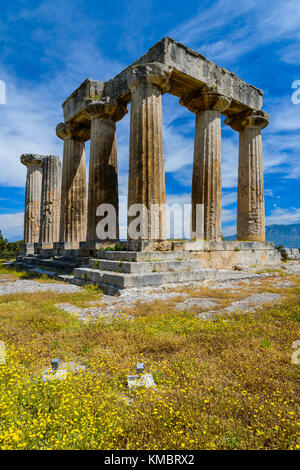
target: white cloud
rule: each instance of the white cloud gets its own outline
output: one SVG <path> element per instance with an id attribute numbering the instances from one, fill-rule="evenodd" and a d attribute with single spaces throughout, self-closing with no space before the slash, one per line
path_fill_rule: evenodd
<path id="1" fill-rule="evenodd" d="M 291 98 L 294 90 L 291 87 L 290 95 L 281 99 L 278 104 L 274 106 L 270 109 L 271 115 L 270 129 L 273 131 L 296 131 L 300 129 L 300 104 L 297 105 L 292 103 Z M 300 146 L 300 141 L 298 145 Z"/>
<path id="2" fill-rule="evenodd" d="M 223 208 L 222 211 L 222 223 L 226 223 L 234 221 L 236 218 L 236 209 L 227 209 Z"/>
<path id="3" fill-rule="evenodd" d="M 232 131 L 231 135 L 228 135 L 223 132 L 222 137 L 222 186 L 225 188 L 230 188 L 237 187 L 238 171 L 238 135 Z"/>
<path id="4" fill-rule="evenodd" d="M 180 180 L 182 179 L 179 170 L 188 165 L 192 165 L 193 161 L 194 143 L 194 139 L 190 137 L 187 137 L 180 133 L 180 131 L 170 126 L 171 127 L 164 128 L 165 150 L 165 168 L 166 172 L 175 173 L 175 178 L 176 176 Z"/>
<path id="5" fill-rule="evenodd" d="M 300 222 L 300 209 L 298 208 L 290 208 L 286 209 L 278 207 L 277 207 L 272 210 L 270 215 L 266 217 L 266 225 L 280 224 L 289 225 L 287 224 L 292 224 Z"/>
<path id="6" fill-rule="evenodd" d="M 232 204 L 237 202 L 237 192 L 233 191 L 235 192 L 228 192 L 222 193 L 222 207 L 225 207 Z"/>
<path id="7" fill-rule="evenodd" d="M 231 236 L 236 234 L 236 224 L 231 224 L 233 225 L 223 226 L 222 227 L 222 235 L 226 237 Z"/>
<path id="8" fill-rule="evenodd" d="M 260 46 L 273 43 L 280 40 L 287 39 L 293 41 L 299 37 L 300 13 L 299 0 L 277 0 L 275 4 L 273 0 L 240 0 L 237 7 L 236 0 L 218 0 L 211 3 L 210 7 L 203 11 L 202 9 L 190 19 L 170 31 L 171 36 L 184 43 L 189 44 L 193 47 L 201 46 L 200 52 L 207 55 L 212 60 L 219 61 L 223 64 L 236 59 Z"/>
<path id="9" fill-rule="evenodd" d="M 278 51 L 278 54 L 281 60 L 289 64 L 298 65 L 299 67 L 300 63 L 300 58 L 299 54 L 300 42 L 298 41 L 283 48 Z"/>
<path id="10" fill-rule="evenodd" d="M 23 235 L 23 229 L 24 215 L 23 211 L 18 213 L 10 214 L 0 214 L 0 230 L 1 230 L 4 237 L 10 239 L 13 237 L 17 237 L 21 239 L 22 239 Z"/>
<path id="11" fill-rule="evenodd" d="M 239 8 L 236 8 L 236 2 L 233 0 L 220 0 L 216 2 L 210 2 L 213 4 L 204 10 L 199 8 L 198 14 L 193 14 L 192 19 L 186 21 L 172 30 L 171 30 L 170 35 L 180 39 L 179 40 L 187 44 L 200 41 L 210 37 L 211 35 L 215 35 L 217 30 L 220 29 L 230 21 L 238 16 L 242 16 L 242 14 L 246 13 L 253 8 L 248 1 L 242 0 L 239 3 Z"/>
<path id="12" fill-rule="evenodd" d="M 0 163 L 1 167 L 0 180 L 1 185 L 17 186 L 22 187 L 25 183 L 26 168 L 20 162 L 20 154 L 25 153 L 56 154 L 61 155 L 61 141 L 55 136 L 55 125 L 60 117 L 59 109 L 56 112 L 52 104 L 46 104 L 48 100 L 51 102 L 49 95 L 41 89 L 27 88 L 22 88 L 18 82 L 11 77 L 7 77 L 6 81 L 7 85 L 7 104 L 1 106 L 0 123 L 2 130 L 0 134 Z"/>
<path id="13" fill-rule="evenodd" d="M 79 4 L 77 8 L 69 8 L 69 4 L 62 2 L 57 3 L 54 9 L 49 9 L 49 2 L 43 2 L 36 8 L 25 8 L 10 16 L 11 25 L 18 24 L 18 19 L 27 20 L 30 25 L 32 39 L 40 45 L 42 52 L 40 60 L 47 63 L 47 72 L 39 78 L 39 82 L 32 80 L 28 81 L 17 78 L 8 67 L 0 66 L 0 79 L 5 81 L 7 94 L 6 105 L 0 105 L 0 124 L 1 128 L 0 139 L 0 185 L 24 186 L 26 169 L 20 162 L 20 154 L 25 153 L 57 154 L 62 157 L 62 141 L 56 136 L 55 129 L 57 124 L 63 120 L 61 103 L 88 77 L 105 81 L 117 74 L 125 66 L 119 61 L 104 57 L 97 44 L 97 38 L 101 29 L 99 19 L 91 22 Z M 42 21 L 50 26 L 46 28 L 41 28 Z"/>

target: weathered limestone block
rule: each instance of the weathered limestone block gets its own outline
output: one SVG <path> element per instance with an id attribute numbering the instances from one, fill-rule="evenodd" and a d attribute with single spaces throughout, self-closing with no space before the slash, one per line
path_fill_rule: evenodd
<path id="1" fill-rule="evenodd" d="M 91 136 L 90 153 L 89 176 L 88 201 L 88 214 L 87 235 L 86 240 L 93 243 L 101 240 L 97 235 L 96 230 L 97 224 L 108 214 L 97 215 L 97 208 L 103 204 L 108 204 L 112 205 L 115 211 L 116 219 L 115 233 L 108 237 L 112 240 L 119 240 L 118 209 L 118 180 L 117 157 L 116 128 L 116 121 L 120 121 L 127 112 L 127 107 L 117 102 L 117 100 L 106 98 L 105 100 L 88 102 L 85 108 L 85 114 L 91 121 Z"/>
<path id="2" fill-rule="evenodd" d="M 61 199 L 60 226 L 60 230 L 59 241 L 76 248 L 81 241 L 85 241 L 86 237 L 87 213 L 86 173 L 85 146 L 85 141 L 89 139 L 91 130 L 83 128 L 76 128 L 70 124 L 61 123 L 56 127 L 56 132 L 59 137 L 64 140 L 64 144 L 62 174 Z"/>
<path id="3" fill-rule="evenodd" d="M 238 180 L 237 224 L 237 238 L 240 240 L 265 241 L 265 220 L 264 197 L 263 171 L 262 152 L 262 143 L 261 130 L 269 124 L 269 115 L 261 110 L 251 110 L 246 112 L 240 113 L 225 120 L 225 124 L 229 125 L 235 130 L 239 132 L 239 157 Z"/>
<path id="4" fill-rule="evenodd" d="M 262 105 L 262 91 L 254 86 L 250 85 L 242 80 L 233 73 L 219 66 L 205 57 L 200 53 L 168 37 L 164 37 L 163 39 L 150 48 L 148 52 L 137 61 L 137 63 L 157 62 L 161 62 L 173 68 L 172 77 L 172 94 L 181 97 L 187 94 L 188 90 L 192 91 L 202 86 L 209 86 L 214 85 L 218 92 L 223 93 L 225 89 L 227 93 L 233 98 L 229 109 L 232 109 L 239 105 L 247 107 L 259 109 Z"/>
<path id="5" fill-rule="evenodd" d="M 192 188 L 192 231 L 196 233 L 196 239 L 198 231 L 204 235 L 204 239 L 209 240 L 221 240 L 222 236 L 221 227 L 221 221 L 222 199 L 221 192 L 222 188 L 221 171 L 221 113 L 230 106 L 231 100 L 227 95 L 218 93 L 206 87 L 205 89 L 180 100 L 180 103 L 196 114 L 194 153 Z M 203 230 L 197 230 L 196 223 L 196 208 L 197 204 L 204 204 L 204 225 Z"/>
<path id="6" fill-rule="evenodd" d="M 168 37 L 164 37 L 145 54 L 130 66 L 152 63 L 159 63 L 164 66 L 172 67 L 171 87 L 170 93 L 178 97 L 182 97 L 204 86 L 215 86 L 216 90 L 223 93 L 224 89 L 232 98 L 231 106 L 223 113 L 228 116 L 249 109 L 260 109 L 262 105 L 262 99 L 263 91 L 243 81 L 233 73 L 208 60 L 203 55 Z M 127 77 L 128 67 L 113 78 L 104 83 L 100 81 L 87 79 L 63 102 L 64 117 L 65 123 L 74 120 L 81 123 L 85 119 L 83 111 L 86 101 L 90 96 L 99 99 L 108 96 L 130 102 L 130 92 Z"/>
<path id="7" fill-rule="evenodd" d="M 24 229 L 24 243 L 27 244 L 37 243 L 39 241 L 40 225 L 41 192 L 42 188 L 42 172 L 43 156 L 34 154 L 22 154 L 20 158 L 21 162 L 27 167 L 26 185 L 25 194 Z"/>
<path id="8" fill-rule="evenodd" d="M 66 99 L 62 105 L 64 114 L 64 121 L 67 122 L 71 121 L 76 121 L 82 123 L 86 118 L 81 111 L 85 107 L 87 100 L 101 99 L 99 98 L 103 95 L 104 82 L 90 79 L 86 79 L 77 89 L 73 91 L 71 95 Z"/>
<path id="9" fill-rule="evenodd" d="M 142 204 L 148 213 L 141 212 L 140 239 L 164 240 L 166 236 L 166 211 L 165 207 L 166 201 L 162 122 L 162 110 L 161 97 L 162 93 L 168 90 L 170 86 L 171 67 L 156 63 L 134 66 L 128 70 L 127 75 L 128 85 L 131 91 L 130 141 L 129 173 L 128 190 L 128 211 L 134 204 Z M 128 226 L 134 218 L 134 214 L 128 216 Z M 133 238 L 128 230 L 128 239 Z"/>
<path id="10" fill-rule="evenodd" d="M 59 241 L 60 208 L 61 196 L 61 164 L 59 156 L 49 155 L 44 157 L 43 162 L 42 194 L 41 201 L 41 222 L 39 242 L 45 244 L 51 244 Z"/>
<path id="11" fill-rule="evenodd" d="M 282 248 L 280 252 L 283 260 L 299 260 L 300 258 L 300 253 L 299 249 L 283 248 Z"/>

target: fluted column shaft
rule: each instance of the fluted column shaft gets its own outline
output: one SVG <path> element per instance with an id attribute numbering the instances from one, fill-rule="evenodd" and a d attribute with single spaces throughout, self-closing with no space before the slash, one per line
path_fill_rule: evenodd
<path id="1" fill-rule="evenodd" d="M 267 126 L 269 122 L 269 115 L 262 111 L 249 111 L 226 119 L 225 123 L 229 125 L 234 129 L 239 131 L 239 151 L 238 184 L 237 219 L 237 238 L 240 240 L 261 241 L 265 241 L 265 218 L 264 195 L 262 152 L 262 142 L 261 129 Z"/>
<path id="2" fill-rule="evenodd" d="M 140 239 L 165 240 L 167 235 L 166 218 L 166 197 L 163 140 L 162 121 L 162 107 L 161 98 L 162 92 L 169 88 L 169 80 L 171 73 L 171 68 L 156 63 L 132 67 L 128 74 L 128 83 L 131 93 L 130 140 L 129 174 L 128 187 L 128 212 L 134 204 L 142 204 L 148 212 L 140 214 L 141 220 Z M 135 217 L 128 214 L 128 226 Z M 128 238 L 132 237 L 128 231 Z"/>
<path id="3" fill-rule="evenodd" d="M 244 130 L 240 133 L 239 146 L 238 186 L 237 217 L 237 239 L 242 240 L 265 241 L 265 220 L 264 197 L 263 171 L 262 164 L 262 144 L 261 129 L 249 128 Z"/>
<path id="4" fill-rule="evenodd" d="M 42 188 L 42 170 L 43 156 L 31 154 L 23 154 L 21 157 L 21 161 L 27 168 L 25 196 L 24 226 L 24 244 L 32 243 L 36 243 L 39 241 L 40 225 L 41 194 Z"/>
<path id="5" fill-rule="evenodd" d="M 115 214 L 115 219 L 113 219 L 116 225 L 113 236 L 108 236 L 105 240 L 116 241 L 119 239 L 119 226 L 118 219 L 119 215 L 118 190 L 118 177 L 117 154 L 116 131 L 116 121 L 120 120 L 127 111 L 126 106 L 121 105 L 115 100 L 108 98 L 104 100 L 92 102 L 88 104 L 85 110 L 86 115 L 91 119 L 91 133 L 90 154 L 89 173 L 88 206 L 87 242 L 99 242 L 103 241 L 97 235 L 97 225 L 107 213 L 105 212 L 101 215 L 97 215 L 97 210 L 99 206 L 106 204 L 110 204 Z"/>
<path id="6" fill-rule="evenodd" d="M 76 248 L 80 241 L 86 241 L 87 211 L 86 174 L 85 142 L 89 137 L 89 131 L 86 132 L 87 135 L 81 135 L 68 124 L 61 123 L 57 127 L 56 131 L 58 136 L 64 140 L 61 195 L 60 228 L 59 241 L 69 244 Z"/>
<path id="7" fill-rule="evenodd" d="M 221 112 L 225 110 L 230 105 L 231 99 L 225 95 L 205 89 L 200 92 L 196 93 L 191 96 L 181 100 L 180 103 L 192 111 L 196 113 L 194 152 L 192 187 L 192 231 L 197 234 L 197 223 L 196 219 L 197 211 L 197 205 L 203 205 L 203 226 L 201 229 L 201 233 L 205 240 L 221 240 L 222 236 L 222 230 L 221 226 L 222 218 L 222 189 L 221 166 Z"/>
<path id="8" fill-rule="evenodd" d="M 60 206 L 61 198 L 61 165 L 59 157 L 52 155 L 44 156 L 43 163 L 42 194 L 41 201 L 41 222 L 39 242 L 52 244 L 51 243 L 59 241 Z"/>
<path id="9" fill-rule="evenodd" d="M 208 240 L 217 240 L 221 239 L 221 193 L 222 189 L 221 170 L 221 127 L 220 112 L 215 110 L 207 110 L 197 113 L 196 118 L 193 167 L 192 190 L 192 230 L 196 231 L 196 204 L 204 204 L 204 238 Z"/>

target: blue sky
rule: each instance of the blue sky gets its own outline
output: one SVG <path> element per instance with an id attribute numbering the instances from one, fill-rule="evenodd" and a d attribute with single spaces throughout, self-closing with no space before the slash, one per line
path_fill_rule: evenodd
<path id="1" fill-rule="evenodd" d="M 63 120 L 61 103 L 87 77 L 104 81 L 114 76 L 144 53 L 164 36 L 169 36 L 200 52 L 209 59 L 235 73 L 244 80 L 264 90 L 264 109 L 271 114 L 271 123 L 263 132 L 264 165 L 267 224 L 300 222 L 299 184 L 300 168 L 300 104 L 292 104 L 292 83 L 300 78 L 300 0 L 238 0 L 188 1 L 176 0 L 155 1 L 142 0 L 136 1 L 46 0 L 14 1 L 2 2 L 0 24 L 0 79 L 6 83 L 6 104 L 0 104 L 0 228 L 8 239 L 22 238 L 24 191 L 26 168 L 20 164 L 20 155 L 27 152 L 62 155 L 62 141 L 55 136 L 55 125 Z M 193 149 L 194 115 L 179 105 L 178 98 L 164 94 L 163 103 L 167 203 L 190 201 Z M 238 145 L 238 136 L 227 126 L 222 127 L 223 215 L 223 234 L 235 234 Z M 120 196 L 123 226 L 125 222 L 129 142 L 129 114 L 118 125 L 117 135 L 120 181 Z"/>

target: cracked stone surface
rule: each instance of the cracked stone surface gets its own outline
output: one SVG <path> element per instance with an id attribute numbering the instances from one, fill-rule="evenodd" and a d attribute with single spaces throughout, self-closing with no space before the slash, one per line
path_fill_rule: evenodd
<path id="1" fill-rule="evenodd" d="M 280 294 L 272 293 L 257 293 L 259 294 L 254 294 L 242 300 L 234 302 L 227 307 L 222 310 L 223 311 L 229 313 L 239 310 L 243 310 L 249 312 L 254 312 L 257 308 L 261 308 L 265 303 L 270 303 L 272 304 L 279 300 L 282 296 Z"/>
<path id="2" fill-rule="evenodd" d="M 81 320 L 85 322 L 93 322 L 101 318 L 110 321 L 117 319 L 121 319 L 132 320 L 134 317 L 124 312 L 128 309 L 133 308 L 137 301 L 141 301 L 144 303 L 149 303 L 156 299 L 161 300 L 165 300 L 176 297 L 188 297 L 188 294 L 175 292 L 154 292 L 150 289 L 146 292 L 142 292 L 137 289 L 128 290 L 122 293 L 120 297 L 104 296 L 97 301 L 90 302 L 91 307 L 80 308 L 69 304 L 57 304 L 57 307 L 61 308 L 70 313 L 75 315 Z M 211 310 L 198 313 L 199 318 L 204 319 L 212 319 L 218 313 L 230 313 L 240 310 L 250 312 L 254 312 L 257 308 L 261 308 L 266 303 L 273 303 L 281 298 L 281 294 L 267 293 L 254 294 L 240 301 L 233 302 L 226 308 L 219 310 Z M 180 311 L 193 309 L 195 307 L 202 309 L 206 309 L 218 306 L 219 302 L 217 300 L 209 298 L 196 298 L 190 297 L 176 305 L 176 310 Z M 91 306 L 97 304 L 97 306 Z"/>
<path id="3" fill-rule="evenodd" d="M 300 272 L 300 264 L 298 263 L 294 263 L 290 262 L 292 263 L 287 263 L 283 265 L 282 266 L 285 271 L 286 272 L 292 274 L 299 274 Z"/>
<path id="4" fill-rule="evenodd" d="M 47 283 L 43 282 L 43 283 L 32 280 L 4 280 L 0 285 L 0 295 L 13 294 L 21 292 L 30 293 L 49 291 L 60 293 L 71 293 L 78 292 L 82 289 L 80 287 L 70 284 Z"/>
<path id="5" fill-rule="evenodd" d="M 102 319 L 108 321 L 106 322 L 111 322 L 115 320 L 132 320 L 133 318 L 131 315 L 120 312 L 110 310 L 105 307 L 92 307 L 82 308 L 69 304 L 57 304 L 56 306 L 61 309 L 75 316 L 79 319 L 85 323 L 89 323 L 89 322 L 93 323 L 98 320 Z"/>
<path id="6" fill-rule="evenodd" d="M 282 294 L 268 293 L 261 293 L 253 294 L 245 299 L 233 302 L 228 306 L 218 311 L 214 310 L 209 311 L 198 314 L 199 318 L 205 318 L 205 316 L 210 319 L 215 317 L 216 314 L 225 313 L 229 314 L 235 312 L 252 313 L 259 309 L 263 307 L 264 304 L 273 304 L 282 298 Z"/>
<path id="7" fill-rule="evenodd" d="M 88 302 L 90 307 L 81 308 L 67 304 L 57 304 L 57 307 L 61 308 L 68 312 L 77 316 L 81 320 L 85 322 L 94 322 L 98 319 L 105 319 L 108 321 L 112 321 L 118 319 L 123 319 L 130 320 L 134 318 L 132 316 L 124 312 L 133 307 L 137 302 L 146 303 L 154 302 L 152 300 L 167 300 L 174 297 L 185 297 L 189 294 L 184 294 L 176 292 L 156 292 L 149 288 L 137 289 L 139 288 L 132 288 L 124 291 L 117 297 L 106 295 L 100 297 L 98 301 L 92 301 Z"/>
<path id="8" fill-rule="evenodd" d="M 237 288 L 241 281 L 239 280 L 235 280 L 231 281 L 228 281 L 215 283 L 210 285 L 208 285 L 208 289 L 211 290 L 215 290 L 224 289 L 229 290 L 232 292 L 239 292 L 239 290 Z M 247 280 L 243 280 L 243 281 L 245 284 Z"/>
<path id="9" fill-rule="evenodd" d="M 191 297 L 189 298 L 188 298 L 183 302 L 178 303 L 175 308 L 179 311 L 188 310 L 189 310 L 195 307 L 200 307 L 204 309 L 211 308 L 216 306 L 220 303 L 218 301 L 210 298 L 195 298 Z"/>
<path id="10" fill-rule="evenodd" d="M 127 289 L 122 292 L 119 297 L 105 296 L 102 297 L 101 300 L 109 304 L 124 304 L 128 307 L 133 307 L 136 302 L 147 303 L 153 302 L 155 300 L 167 300 L 171 298 L 178 297 L 186 297 L 189 295 L 185 293 L 173 292 L 164 292 L 162 288 L 149 288 L 137 288 Z M 168 288 L 171 286 L 169 284 Z M 175 286 L 178 288 L 178 285 Z"/>

